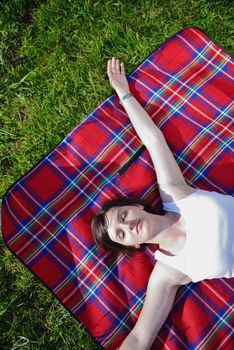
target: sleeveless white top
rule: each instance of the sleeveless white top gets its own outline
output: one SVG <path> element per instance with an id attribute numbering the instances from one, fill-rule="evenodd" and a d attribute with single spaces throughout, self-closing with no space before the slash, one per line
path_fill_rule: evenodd
<path id="1" fill-rule="evenodd" d="M 192 193 L 192 194 L 183 199 L 173 202 L 167 203 L 163 203 L 163 208 L 167 211 L 180 213 L 185 221 L 186 231 L 187 235 L 184 247 L 177 256 L 169 256 L 157 250 L 154 255 L 156 259 L 184 273 L 190 277 L 194 283 L 206 279 L 219 278 L 224 277 L 229 278 L 234 277 L 234 200 L 233 196 L 220 194 L 216 192 L 211 192 L 199 189 Z"/>

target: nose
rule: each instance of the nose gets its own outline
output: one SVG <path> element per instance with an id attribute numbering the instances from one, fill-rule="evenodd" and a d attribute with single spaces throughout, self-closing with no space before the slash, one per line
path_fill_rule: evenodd
<path id="1" fill-rule="evenodd" d="M 130 231 L 131 230 L 133 230 L 135 226 L 134 221 L 131 221 L 129 224 Z"/>
<path id="2" fill-rule="evenodd" d="M 132 221 L 127 221 L 119 224 L 119 227 L 123 229 L 123 230 L 127 230 L 132 232 L 136 232 L 137 234 L 136 224 L 137 226 L 138 220 L 130 220 Z"/>
<path id="3" fill-rule="evenodd" d="M 128 222 L 120 223 L 120 225 L 119 225 L 122 229 L 127 230 L 125 229 L 132 231 L 133 231 L 133 230 L 135 226 L 134 221 L 130 221 Z"/>
<path id="4" fill-rule="evenodd" d="M 134 220 L 127 223 L 127 224 L 130 230 L 133 231 L 136 226 L 137 222 L 137 220 Z"/>

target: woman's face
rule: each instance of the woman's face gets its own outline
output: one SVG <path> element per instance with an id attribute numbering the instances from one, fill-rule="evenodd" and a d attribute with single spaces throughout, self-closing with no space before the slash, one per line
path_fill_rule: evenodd
<path id="1" fill-rule="evenodd" d="M 122 206 L 109 209 L 106 215 L 108 219 L 108 224 L 107 231 L 111 240 L 120 244 L 128 246 L 138 246 L 143 243 L 145 243 L 153 237 L 152 229 L 150 230 L 151 217 L 152 215 L 143 210 L 144 206 L 136 204 L 134 207 L 133 205 L 127 206 Z"/>

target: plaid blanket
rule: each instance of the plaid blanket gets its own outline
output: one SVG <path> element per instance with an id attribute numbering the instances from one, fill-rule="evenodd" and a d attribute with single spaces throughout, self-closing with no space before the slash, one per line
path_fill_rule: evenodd
<path id="1" fill-rule="evenodd" d="M 149 154 L 138 138 L 115 93 L 103 102 L 57 146 L 28 173 L 9 188 L 3 200 L 2 211 L 2 226 L 3 236 L 9 249 L 53 294 L 86 329 L 103 348 L 116 349 L 132 328 L 138 317 L 144 301 L 148 278 L 155 263 L 153 252 L 157 247 L 153 247 L 130 258 L 122 257 L 117 259 L 94 244 L 90 228 L 91 220 L 106 200 L 125 195 L 142 197 L 157 210 L 162 210 L 155 173 Z M 162 131 L 188 183 L 196 187 L 234 195 L 233 121 L 232 115 L 234 89 L 233 82 L 234 60 L 211 40 L 207 35 L 197 28 L 186 28 L 174 35 L 140 64 L 128 77 L 131 91 Z M 191 283 L 179 289 L 171 311 L 151 349 L 183 350 L 192 349 L 216 349 L 229 350 L 234 348 L 232 335 L 234 328 L 233 302 L 234 280 L 222 278 Z"/>

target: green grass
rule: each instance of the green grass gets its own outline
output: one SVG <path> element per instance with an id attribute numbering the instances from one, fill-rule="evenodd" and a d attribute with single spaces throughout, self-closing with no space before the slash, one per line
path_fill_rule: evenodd
<path id="1" fill-rule="evenodd" d="M 75 0 L 58 0 L 44 1 L 36 0 L 3 1 L 0 6 L 1 50 L 0 54 L 1 76 L 0 153 L 0 193 L 2 198 L 9 187 L 28 171 L 54 147 L 86 116 L 104 99 L 113 93 L 106 76 L 106 63 L 108 58 L 116 56 L 125 62 L 127 75 L 143 60 L 173 34 L 185 27 L 195 26 L 205 31 L 214 41 L 231 54 L 234 54 L 233 25 L 232 20 L 233 6 L 231 1 L 205 0 L 149 0 L 135 1 L 111 0 L 107 1 Z M 72 316 L 28 270 L 11 254 L 0 236 L 0 246 L 2 250 L 0 257 L 0 349 L 46 349 L 97 349 L 97 346 Z"/>

